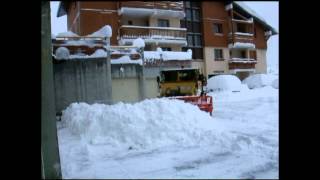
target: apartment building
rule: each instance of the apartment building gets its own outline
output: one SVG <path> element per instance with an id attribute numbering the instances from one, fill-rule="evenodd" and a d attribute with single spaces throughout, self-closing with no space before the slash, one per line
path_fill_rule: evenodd
<path id="1" fill-rule="evenodd" d="M 89 1 L 80 1 L 78 2 L 61 2 L 59 7 L 57 16 L 59 17 L 67 14 L 68 30 L 72 31 L 80 35 L 87 35 L 97 30 L 107 24 L 111 25 L 113 30 L 113 35 L 111 39 L 111 45 L 127 45 L 131 44 L 133 40 L 139 37 L 144 39 L 146 44 L 145 51 L 156 51 L 159 46 L 165 51 L 178 52 L 183 52 L 187 53 L 188 48 L 192 50 L 192 60 L 180 60 L 166 61 L 165 66 L 178 68 L 183 67 L 195 67 L 205 74 L 208 78 L 218 74 L 236 74 L 241 80 L 252 73 L 266 73 L 267 67 L 266 59 L 267 41 L 269 37 L 277 33 L 263 18 L 240 2 L 206 1 L 100 1 L 93 2 Z"/>

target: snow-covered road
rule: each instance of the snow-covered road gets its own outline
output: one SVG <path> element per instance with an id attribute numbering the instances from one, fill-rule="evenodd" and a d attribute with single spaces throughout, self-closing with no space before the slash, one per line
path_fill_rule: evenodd
<path id="1" fill-rule="evenodd" d="M 214 112 L 212 117 L 187 105 L 181 109 L 169 107 L 169 112 L 164 112 L 165 108 L 170 105 L 161 101 L 154 104 L 163 104 L 157 111 L 154 106 L 144 107 L 142 103 L 131 106 L 118 104 L 134 117 L 140 113 L 128 112 L 137 106 L 144 111 L 140 114 L 146 117 L 135 121 L 130 121 L 130 117 L 122 114 L 119 116 L 113 115 L 112 118 L 119 117 L 126 120 L 126 124 L 113 124 L 112 128 L 119 128 L 123 136 L 119 136 L 116 132 L 106 133 L 104 137 L 121 139 L 117 143 L 109 144 L 101 140 L 92 143 L 92 139 L 96 140 L 99 136 L 76 134 L 77 131 L 62 123 L 58 122 L 58 135 L 63 178 L 234 178 L 278 178 L 278 90 L 269 86 L 241 92 L 230 92 L 210 93 L 214 98 Z M 72 116 L 78 116 L 80 112 L 87 111 L 88 116 L 80 122 L 85 123 L 92 117 L 97 117 L 96 123 L 102 130 L 110 124 L 105 125 L 101 122 L 107 115 L 102 113 L 104 106 L 97 110 L 98 116 L 86 109 L 82 109 Z M 217 127 L 201 133 L 194 127 L 189 122 L 188 116 L 191 122 L 197 122 L 202 120 L 209 126 Z M 176 124 L 169 124 L 180 115 L 185 119 L 186 123 Z M 116 145 L 120 142 L 126 144 L 130 141 L 144 146 L 130 146 L 126 149 L 122 144 Z M 150 113 L 148 108 L 153 108 L 152 112 L 163 115 L 159 120 L 163 124 L 158 124 L 154 114 Z M 135 126 L 139 120 L 150 124 L 146 126 Z M 177 138 L 166 146 L 165 139 Z M 182 134 L 174 133 L 175 127 Z M 142 137 L 149 134 L 155 137 Z M 164 117 L 165 113 L 173 118 Z M 164 131 L 168 131 L 168 134 L 160 134 Z M 191 112 L 184 109 L 188 106 Z M 128 136 L 133 136 L 134 142 Z M 142 131 L 135 131 L 136 127 Z M 179 138 L 184 139 L 181 144 Z M 92 130 L 88 128 L 85 132 Z"/>

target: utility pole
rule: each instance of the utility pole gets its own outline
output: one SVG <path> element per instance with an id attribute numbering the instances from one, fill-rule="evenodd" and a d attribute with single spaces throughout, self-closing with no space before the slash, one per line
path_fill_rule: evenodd
<path id="1" fill-rule="evenodd" d="M 51 53 L 52 55 L 51 38 L 50 13 L 50 6 L 49 1 L 42 1 L 41 4 L 41 177 L 45 179 L 61 179 L 61 173 L 59 153 L 57 137 L 57 133 L 55 113 L 54 88 L 53 81 L 53 71 L 52 60 Z"/>

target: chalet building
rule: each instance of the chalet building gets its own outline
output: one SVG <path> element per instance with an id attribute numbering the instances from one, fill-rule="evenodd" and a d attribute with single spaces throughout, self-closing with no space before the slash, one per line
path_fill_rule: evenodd
<path id="1" fill-rule="evenodd" d="M 187 52 L 188 48 L 192 50 L 192 61 L 168 61 L 170 67 L 174 62 L 176 66 L 193 67 L 199 68 L 208 78 L 218 74 L 236 74 L 241 80 L 252 73 L 266 73 L 267 67 L 266 59 L 267 43 L 268 38 L 277 33 L 265 20 L 252 10 L 240 2 L 198 1 L 180 1 L 176 2 L 166 1 L 100 1 L 93 2 L 87 1 L 78 1 L 76 2 L 61 2 L 58 10 L 57 17 L 67 15 L 67 20 L 68 30 L 76 33 L 80 35 L 86 35 L 96 31 L 106 24 L 112 26 L 112 31 L 111 45 L 127 45 L 131 44 L 133 40 L 139 37 L 144 39 L 146 44 L 145 51 L 156 51 L 159 46 L 165 51 Z"/>

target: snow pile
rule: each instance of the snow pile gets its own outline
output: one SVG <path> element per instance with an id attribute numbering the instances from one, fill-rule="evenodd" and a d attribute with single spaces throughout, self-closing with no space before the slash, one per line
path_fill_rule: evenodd
<path id="1" fill-rule="evenodd" d="M 69 50 L 65 47 L 60 47 L 56 50 L 55 55 L 56 57 L 54 58 L 58 60 L 67 59 L 69 58 L 70 54 Z"/>
<path id="2" fill-rule="evenodd" d="M 204 143 L 215 144 L 217 148 L 221 149 L 221 146 L 228 147 L 232 145 L 227 143 L 232 141 L 226 136 L 221 134 L 224 128 L 215 122 L 208 113 L 202 111 L 196 106 L 178 100 L 158 99 L 152 99 L 133 104 L 125 104 L 121 102 L 114 105 L 97 104 L 89 105 L 85 103 L 73 103 L 67 109 L 63 111 L 62 121 L 73 134 L 79 136 L 88 143 L 93 145 L 102 144 L 117 147 L 145 148 L 149 147 L 154 148 L 172 145 L 188 146 L 197 145 Z"/>
<path id="3" fill-rule="evenodd" d="M 78 37 L 80 36 L 70 31 L 66 32 L 59 33 L 56 37 L 56 38 L 65 37 Z"/>
<path id="4" fill-rule="evenodd" d="M 133 46 L 139 47 L 140 48 L 144 48 L 145 47 L 145 43 L 143 39 L 139 38 L 135 39 L 133 42 Z"/>
<path id="5" fill-rule="evenodd" d="M 117 59 L 111 59 L 111 64 L 138 64 L 142 65 L 143 63 L 142 64 L 142 59 L 132 60 L 131 59 L 128 55 L 125 55 Z"/>
<path id="6" fill-rule="evenodd" d="M 112 35 L 112 30 L 111 26 L 107 25 L 103 26 L 102 28 L 95 32 L 87 36 L 90 37 L 105 37 L 110 38 Z"/>
<path id="7" fill-rule="evenodd" d="M 279 89 L 279 81 L 280 80 L 277 79 L 273 80 L 272 85 L 273 88 L 278 89 Z"/>
<path id="8" fill-rule="evenodd" d="M 272 81 L 276 78 L 276 76 L 269 74 L 255 74 L 253 75 L 248 77 L 242 81 L 243 84 L 247 84 L 250 89 L 263 87 L 266 86 L 270 86 L 272 85 Z"/>
<path id="9" fill-rule="evenodd" d="M 218 75 L 208 79 L 207 84 L 207 89 L 210 91 L 240 91 L 244 89 L 246 89 L 244 85 L 243 87 L 239 78 L 233 75 Z"/>
<path id="10" fill-rule="evenodd" d="M 144 55 L 145 59 L 150 60 L 155 59 L 160 60 L 162 55 L 162 60 L 166 61 L 175 60 L 191 60 L 192 58 L 192 50 L 190 49 L 187 50 L 187 52 L 182 52 L 168 51 L 164 51 L 160 48 L 157 48 L 157 51 L 144 51 Z"/>

